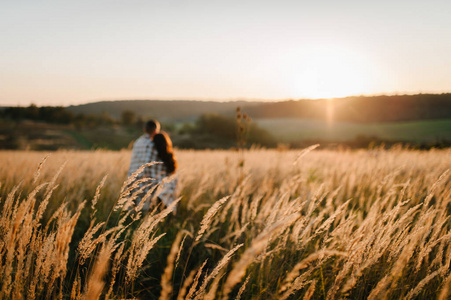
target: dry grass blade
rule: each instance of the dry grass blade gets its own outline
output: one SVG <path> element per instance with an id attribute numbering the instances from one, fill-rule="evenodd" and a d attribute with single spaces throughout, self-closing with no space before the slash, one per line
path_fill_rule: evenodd
<path id="1" fill-rule="evenodd" d="M 195 277 L 191 287 L 188 292 L 187 297 L 186 295 L 185 299 L 192 299 L 196 291 L 196 289 L 198 285 L 201 274 L 202 276 L 203 269 L 205 266 L 207 262 L 207 260 L 205 260 L 201 267 L 198 270 Z"/>
<path id="2" fill-rule="evenodd" d="M 161 286 L 162 288 L 159 299 L 161 300 L 170 299 L 173 289 L 173 287 L 171 283 L 171 279 L 174 267 L 175 261 L 176 256 L 179 250 L 182 238 L 184 234 L 183 232 L 179 232 L 176 237 L 173 243 L 169 254 L 167 258 L 167 264 L 163 275 L 161 279 Z"/>
<path id="3" fill-rule="evenodd" d="M 95 300 L 99 299 L 105 285 L 104 278 L 107 272 L 110 258 L 114 249 L 110 242 L 103 245 L 98 256 L 96 263 L 95 263 L 87 284 L 88 287 L 86 292 L 85 299 L 90 300 Z"/>
<path id="4" fill-rule="evenodd" d="M 368 299 L 378 299 L 386 297 L 386 296 L 389 291 L 390 287 L 394 285 L 397 279 L 401 276 L 401 272 L 408 262 L 412 256 L 420 236 L 427 230 L 423 228 L 412 233 L 408 243 L 400 255 L 398 259 L 395 263 L 389 274 L 388 274 L 381 280 L 380 280 L 376 286 L 371 292 Z"/>
<path id="5" fill-rule="evenodd" d="M 215 278 L 211 285 L 211 286 L 207 294 L 204 295 L 204 297 L 198 299 L 207 300 L 215 300 L 216 298 L 216 293 L 219 286 L 219 283 L 222 278 L 223 278 L 224 274 L 224 273 L 222 270 Z"/>
<path id="6" fill-rule="evenodd" d="M 299 153 L 297 158 L 296 159 L 293 163 L 293 165 L 296 165 L 300 160 L 303 157 L 311 151 L 319 147 L 320 146 L 319 144 L 315 144 L 315 145 L 310 146 L 304 149 Z"/>
<path id="7" fill-rule="evenodd" d="M 439 295 L 438 300 L 445 300 L 449 299 L 449 297 L 450 293 L 449 293 L 451 286 L 451 274 L 449 274 L 445 279 L 444 281 L 442 290 L 441 290 Z"/>
<path id="8" fill-rule="evenodd" d="M 79 294 L 81 293 L 80 289 L 81 283 L 81 279 L 79 274 L 78 273 L 73 284 L 71 292 L 71 296 L 70 298 L 71 300 L 82 299 L 82 296 Z"/>
<path id="9" fill-rule="evenodd" d="M 184 299 L 187 292 L 188 287 L 190 286 L 194 279 L 195 273 L 196 275 L 196 270 L 192 270 L 188 276 L 184 281 L 182 286 L 177 297 L 177 300 L 182 300 Z"/>
<path id="10" fill-rule="evenodd" d="M 234 267 L 228 276 L 224 285 L 223 290 L 223 299 L 227 299 L 228 295 L 232 290 L 235 285 L 240 282 L 242 278 L 245 274 L 247 268 L 254 260 L 264 249 L 269 242 L 271 241 L 272 235 L 276 235 L 276 233 L 284 230 L 299 218 L 299 214 L 296 213 L 285 218 L 277 222 L 273 225 L 267 229 L 255 238 L 249 248 L 245 250 L 239 261 L 235 263 Z"/>
<path id="11" fill-rule="evenodd" d="M 97 210 L 96 209 L 96 205 L 100 197 L 100 191 L 104 185 L 107 178 L 107 175 L 105 175 L 102 180 L 99 184 L 96 189 L 95 195 L 92 201 L 91 207 L 92 211 L 91 215 L 91 219 L 93 219 L 95 214 Z"/>
<path id="12" fill-rule="evenodd" d="M 140 244 L 142 244 L 142 248 L 136 246 L 130 250 L 129 258 L 126 269 L 126 282 L 129 284 L 136 278 L 143 263 L 148 253 L 154 246 L 166 233 L 164 233 L 150 240 Z"/>
<path id="13" fill-rule="evenodd" d="M 34 185 L 37 181 L 41 173 L 41 170 L 47 159 L 48 159 L 49 155 L 46 155 L 39 164 L 36 171 L 35 172 L 33 179 L 33 183 Z"/>
<path id="14" fill-rule="evenodd" d="M 303 300 L 309 300 L 313 297 L 316 286 L 317 280 L 313 280 L 309 288 L 306 292 L 303 298 Z"/>
<path id="15" fill-rule="evenodd" d="M 444 272 L 442 271 L 444 270 L 438 270 L 429 274 L 423 279 L 420 282 L 416 287 L 409 292 L 405 298 L 406 299 L 412 299 L 420 293 L 421 291 L 426 285 L 428 283 L 437 276 Z"/>
<path id="16" fill-rule="evenodd" d="M 99 223 L 94 226 L 94 222 L 91 222 L 90 226 L 83 237 L 79 244 L 77 249 L 79 254 L 80 264 L 83 265 L 85 261 L 91 254 L 94 250 L 97 245 L 98 244 L 104 241 L 104 238 L 102 239 L 97 238 L 96 240 L 92 240 L 94 235 L 102 228 L 105 223 L 106 222 L 103 222 Z"/>
<path id="17" fill-rule="evenodd" d="M 248 281 L 249 283 L 250 277 L 252 275 L 248 275 L 246 279 L 240 288 L 238 293 L 235 299 L 236 300 L 240 300 L 246 288 Z"/>
<path id="18" fill-rule="evenodd" d="M 209 227 L 212 221 L 214 216 L 221 207 L 230 197 L 231 196 L 227 196 L 215 202 L 207 212 L 204 216 L 201 222 L 201 226 L 197 235 L 194 242 L 198 242 L 201 238 L 204 233 Z"/>
<path id="19" fill-rule="evenodd" d="M 180 248 L 177 254 L 175 264 L 175 269 L 177 268 L 183 248 L 186 239 L 189 235 L 192 239 L 192 234 L 189 232 L 185 230 L 181 231 L 185 234 L 182 241 L 181 241 L 180 245 L 179 249 Z"/>
<path id="20" fill-rule="evenodd" d="M 208 284 L 212 279 L 214 279 L 227 264 L 230 260 L 232 256 L 237 250 L 243 246 L 243 244 L 239 244 L 228 252 L 221 260 L 213 270 L 204 280 L 200 288 L 196 294 L 196 299 L 200 299 L 205 292 Z"/>
<path id="21" fill-rule="evenodd" d="M 288 274 L 284 280 L 285 284 L 280 288 L 279 293 L 281 293 L 287 290 L 291 285 L 293 281 L 294 280 L 298 277 L 299 273 L 299 271 L 305 268 L 307 268 L 310 263 L 318 259 L 323 259 L 324 257 L 337 255 L 340 256 L 347 256 L 347 253 L 333 250 L 324 249 L 312 254 L 305 258 L 300 262 L 296 264 L 293 268 Z"/>
<path id="22" fill-rule="evenodd" d="M 150 214 L 144 219 L 139 227 L 134 232 L 129 252 L 129 257 L 126 269 L 126 282 L 129 283 L 135 279 L 147 255 L 161 237 L 165 235 L 164 233 L 153 239 L 150 237 L 156 227 L 166 216 L 172 212 L 180 200 L 180 198 L 172 202 L 166 209 L 156 215 Z"/>

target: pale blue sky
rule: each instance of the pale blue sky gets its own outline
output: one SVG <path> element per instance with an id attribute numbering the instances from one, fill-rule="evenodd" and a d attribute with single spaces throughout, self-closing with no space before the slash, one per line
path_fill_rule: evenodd
<path id="1" fill-rule="evenodd" d="M 33 103 L 40 105 L 65 105 L 112 99 L 272 99 L 334 97 L 351 95 L 432 92 L 451 92 L 451 1 L 440 0 L 420 1 L 261 1 L 132 1 L 0 1 L 0 105 L 26 105 Z"/>

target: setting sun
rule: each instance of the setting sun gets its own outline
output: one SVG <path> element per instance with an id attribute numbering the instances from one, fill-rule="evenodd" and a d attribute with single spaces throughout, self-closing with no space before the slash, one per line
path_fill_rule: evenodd
<path id="1" fill-rule="evenodd" d="M 0 26 L 7 31 L 2 37 L 2 54 L 0 58 L 0 105 L 65 105 L 118 99 L 199 100 L 227 101 L 237 99 L 270 101 L 274 100 L 308 98 L 336 98 L 357 95 L 408 94 L 423 93 L 447 93 L 451 85 L 450 38 L 450 1 L 412 1 L 401 4 L 381 1 L 313 1 L 233 1 L 223 2 L 199 0 L 189 1 L 117 1 L 113 3 L 100 1 L 67 1 L 45 0 L 31 2 L 25 6 L 18 1 L 3 1 L 0 5 Z"/>
<path id="2" fill-rule="evenodd" d="M 357 53 L 343 48 L 330 46 L 331 47 L 313 48 L 303 52 L 301 56 L 294 75 L 296 93 L 298 97 L 311 98 L 320 98 L 343 97 L 353 95 L 368 93 L 374 80 L 374 69 L 369 61 Z"/>

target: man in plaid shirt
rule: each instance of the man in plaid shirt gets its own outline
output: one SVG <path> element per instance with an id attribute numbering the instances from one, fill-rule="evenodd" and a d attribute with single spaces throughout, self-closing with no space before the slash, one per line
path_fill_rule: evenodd
<path id="1" fill-rule="evenodd" d="M 129 177 L 143 165 L 152 162 L 160 162 L 146 167 L 136 178 L 136 180 L 147 178 L 154 179 L 150 182 L 142 183 L 140 187 L 146 186 L 141 196 L 144 196 L 149 189 L 153 188 L 156 183 L 159 182 L 164 169 L 164 165 L 160 160 L 156 149 L 152 140 L 155 134 L 157 134 L 160 130 L 160 125 L 158 121 L 154 120 L 151 120 L 145 123 L 144 134 L 136 140 L 133 146 L 131 161 L 128 173 Z M 143 208 L 145 210 L 149 208 L 150 203 L 146 203 Z M 141 197 L 138 197 L 137 204 L 142 200 Z"/>

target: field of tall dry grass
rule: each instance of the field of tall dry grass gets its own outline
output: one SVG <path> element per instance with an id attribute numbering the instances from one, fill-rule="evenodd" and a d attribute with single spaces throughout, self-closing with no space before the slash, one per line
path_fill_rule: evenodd
<path id="1" fill-rule="evenodd" d="M 171 208 L 155 209 L 144 215 L 129 207 L 133 201 L 133 183 L 126 178 L 130 151 L 112 152 L 0 152 L 0 299 L 133 299 L 446 299 L 450 297 L 451 277 L 451 197 L 451 150 L 413 151 L 395 148 L 390 150 L 335 151 L 306 149 L 302 151 L 251 150 L 244 153 L 244 166 L 240 166 L 241 154 L 231 151 L 177 151 L 180 199 L 174 216 Z"/>

